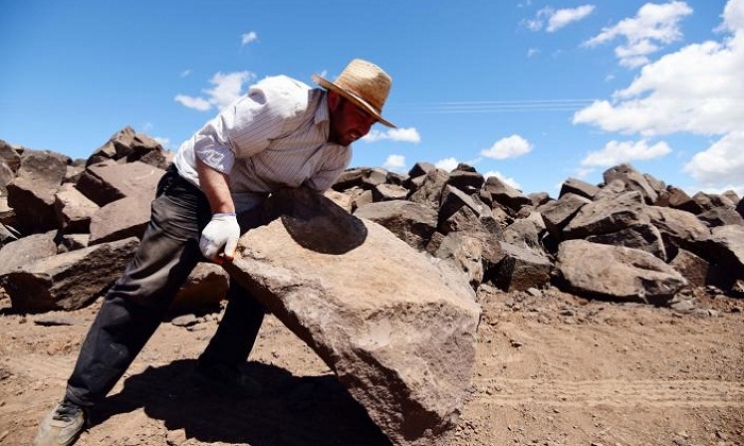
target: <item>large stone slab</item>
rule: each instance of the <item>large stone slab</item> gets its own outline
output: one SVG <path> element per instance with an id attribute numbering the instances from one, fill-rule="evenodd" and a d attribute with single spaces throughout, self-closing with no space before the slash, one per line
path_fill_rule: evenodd
<path id="1" fill-rule="evenodd" d="M 465 279 L 447 263 L 416 251 L 379 224 L 350 215 L 321 195 L 295 190 L 275 198 L 282 201 L 284 215 L 268 224 L 249 231 L 240 239 L 239 252 L 234 262 L 224 265 L 232 277 L 253 292 L 273 313 L 316 352 L 337 375 L 339 380 L 395 445 L 439 446 L 448 444 L 469 386 L 475 358 L 476 331 L 480 315 L 473 291 Z"/>
<path id="2" fill-rule="evenodd" d="M 664 303 L 669 300 L 682 288 L 688 285 L 688 281 L 678 272 L 658 258 L 647 252 L 638 249 L 593 243 L 583 240 L 570 240 L 562 242 L 559 246 L 556 266 L 562 278 L 574 293 L 623 301 L 646 301 L 652 303 Z"/>
<path id="3" fill-rule="evenodd" d="M 119 276 L 133 255 L 139 243 L 136 237 L 109 243 L 35 260 L 0 277 L 4 288 L 10 296 L 13 309 L 20 312 L 39 312 L 61 310 L 77 310 L 89 304 L 105 291 Z"/>

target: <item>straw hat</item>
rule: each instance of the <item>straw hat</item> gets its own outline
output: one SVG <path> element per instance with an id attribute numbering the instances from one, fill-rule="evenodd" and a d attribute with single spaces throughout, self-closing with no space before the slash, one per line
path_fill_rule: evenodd
<path id="1" fill-rule="evenodd" d="M 367 61 L 359 59 L 353 59 L 333 83 L 318 75 L 312 75 L 313 81 L 325 88 L 335 91 L 371 114 L 381 123 L 389 127 L 397 127 L 383 118 L 381 114 L 383 106 L 388 96 L 392 83 L 391 77 L 379 67 Z"/>

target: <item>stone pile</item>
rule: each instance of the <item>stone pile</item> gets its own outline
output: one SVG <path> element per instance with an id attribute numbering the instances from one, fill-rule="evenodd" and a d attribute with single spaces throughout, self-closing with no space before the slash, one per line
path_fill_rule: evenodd
<path id="1" fill-rule="evenodd" d="M 277 193 L 252 215 L 252 228 L 242 236 L 237 260 L 222 267 L 203 261 L 176 298 L 171 315 L 217 309 L 231 280 L 239 281 L 318 354 L 395 445 L 420 446 L 448 444 L 467 392 L 475 358 L 475 336 L 481 314 L 476 291 L 492 287 L 508 292 L 532 292 L 553 287 L 588 298 L 669 306 L 677 296 L 699 287 L 736 298 L 744 294 L 744 201 L 734 192 L 689 195 L 625 164 L 607 170 L 600 185 L 573 178 L 564 181 L 557 199 L 544 192 L 525 195 L 494 176 L 486 178 L 466 163 L 449 172 L 420 161 L 405 175 L 377 168 L 349 168 L 323 197 L 298 188 Z M 53 152 L 25 149 L 0 141 L 0 300 L 9 296 L 11 311 L 23 313 L 78 309 L 90 304 L 116 280 L 136 249 L 149 218 L 150 204 L 171 155 L 152 139 L 128 127 L 118 132 L 86 160 L 73 160 Z"/>
<path id="2" fill-rule="evenodd" d="M 722 194 L 698 193 L 690 197 L 682 190 L 664 183 L 625 164 L 604 171 L 604 182 L 596 186 L 571 177 L 564 182 L 556 200 L 545 193 L 524 194 L 495 177 L 484 178 L 471 166 L 461 164 L 449 173 L 427 163 L 417 163 L 406 176 L 379 169 L 361 168 L 348 170 L 334 186 L 353 215 L 382 224 L 411 246 L 456 264 L 476 290 L 483 283 L 507 291 L 519 291 L 553 286 L 589 298 L 666 304 L 679 292 L 694 287 L 711 287 L 734 296 L 744 292 L 744 203 L 733 190 Z"/>
<path id="3" fill-rule="evenodd" d="M 172 155 L 153 139 L 126 127 L 115 134 L 86 160 L 72 160 L 66 156 L 48 151 L 38 151 L 10 145 L 0 139 L 0 289 L 10 296 L 13 310 L 20 312 L 39 312 L 55 310 L 74 310 L 90 304 L 116 280 L 135 251 L 149 218 L 151 204 L 159 178 L 163 175 Z M 205 262 L 199 265 L 177 297 L 171 314 L 218 308 L 227 291 L 228 275 L 218 266 Z M 212 289 L 210 293 L 197 292 L 206 287 Z"/>
<path id="4" fill-rule="evenodd" d="M 378 168 L 355 168 L 345 171 L 327 195 L 357 217 L 381 224 L 414 249 L 455 264 L 475 290 L 483 283 L 507 291 L 545 288 L 551 285 L 592 299 L 633 300 L 663 304 L 688 287 L 713 287 L 734 296 L 744 291 L 744 201 L 734 192 L 689 195 L 625 164 L 606 170 L 603 183 L 595 185 L 573 178 L 566 179 L 556 199 L 543 192 L 526 195 L 495 177 L 485 178 L 472 167 L 462 164 L 449 173 L 425 162 L 418 163 L 405 175 Z M 30 264 L 41 259 L 141 235 L 149 217 L 149 206 L 170 155 L 155 140 L 128 127 L 121 130 L 86 160 L 74 160 L 52 152 L 30 150 L 0 142 L 0 280 L 18 312 L 74 308 L 90 303 L 94 298 L 75 299 L 75 305 L 47 293 L 32 304 L 16 284 Z M 200 275 L 219 283 L 220 272 L 209 265 L 200 266 Z M 604 262 L 592 262 L 586 253 L 601 254 Z M 99 278 L 100 282 L 116 279 L 113 275 Z M 32 268 L 34 278 L 45 275 Z"/>

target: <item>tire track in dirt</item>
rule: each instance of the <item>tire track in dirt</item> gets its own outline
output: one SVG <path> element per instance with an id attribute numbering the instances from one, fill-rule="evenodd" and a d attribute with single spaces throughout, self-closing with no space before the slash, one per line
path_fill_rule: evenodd
<path id="1" fill-rule="evenodd" d="M 544 404 L 554 406 L 576 407 L 602 405 L 618 407 L 646 406 L 657 407 L 744 407 L 744 382 L 738 382 L 715 380 L 603 380 L 581 381 L 522 379 L 480 378 L 473 381 L 477 392 L 470 404 L 476 404 L 510 406 L 527 403 Z"/>

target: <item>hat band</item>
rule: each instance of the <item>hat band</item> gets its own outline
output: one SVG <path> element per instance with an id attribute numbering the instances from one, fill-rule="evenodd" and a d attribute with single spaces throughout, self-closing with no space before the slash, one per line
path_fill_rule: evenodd
<path id="1" fill-rule="evenodd" d="M 356 99 L 363 102 L 367 104 L 371 107 L 379 114 L 381 114 L 382 107 L 379 104 L 379 100 L 374 100 L 377 98 L 367 98 L 356 89 L 355 86 L 346 82 L 345 79 L 337 79 L 336 83 L 339 87 L 343 89 L 348 93 L 352 94 Z"/>

